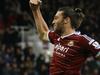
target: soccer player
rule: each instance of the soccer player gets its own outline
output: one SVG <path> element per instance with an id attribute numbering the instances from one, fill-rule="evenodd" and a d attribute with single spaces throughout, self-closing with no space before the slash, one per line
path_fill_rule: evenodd
<path id="1" fill-rule="evenodd" d="M 36 25 L 38 31 L 42 40 L 50 40 L 51 43 L 54 44 L 54 49 L 53 56 L 51 60 L 50 69 L 50 75 L 80 75 L 80 71 L 81 67 L 86 59 L 88 58 L 86 57 L 93 56 L 95 58 L 99 58 L 100 54 L 100 46 L 98 42 L 97 42 L 93 39 L 84 34 L 83 36 L 80 32 L 77 32 L 76 30 L 80 25 L 83 20 L 84 16 L 84 15 L 80 9 L 79 8 L 75 9 L 74 9 L 71 7 L 63 7 L 59 9 L 58 10 L 54 17 L 52 24 L 53 24 L 54 31 L 50 31 L 47 25 L 42 16 L 40 9 L 41 1 L 37 0 L 30 0 L 30 7 L 31 7 L 34 18 Z"/>

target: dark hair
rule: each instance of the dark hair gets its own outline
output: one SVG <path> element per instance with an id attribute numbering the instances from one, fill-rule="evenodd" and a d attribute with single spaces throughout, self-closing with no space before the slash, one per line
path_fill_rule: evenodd
<path id="1" fill-rule="evenodd" d="M 61 7 L 63 8 L 59 8 L 58 11 L 63 11 L 63 14 L 64 18 L 69 17 L 70 17 L 71 21 L 72 28 L 78 29 L 77 28 L 79 27 L 85 16 L 80 8 L 66 7 Z"/>

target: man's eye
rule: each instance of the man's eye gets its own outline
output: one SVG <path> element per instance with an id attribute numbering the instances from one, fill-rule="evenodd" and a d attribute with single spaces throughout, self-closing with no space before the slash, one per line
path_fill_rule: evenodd
<path id="1" fill-rule="evenodd" d="M 56 19 L 58 18 L 53 18 Z"/>
<path id="2" fill-rule="evenodd" d="M 54 19 L 57 19 L 59 17 L 54 17 Z"/>

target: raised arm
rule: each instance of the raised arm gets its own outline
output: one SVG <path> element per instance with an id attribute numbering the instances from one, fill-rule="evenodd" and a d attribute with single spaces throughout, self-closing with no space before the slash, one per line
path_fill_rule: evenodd
<path id="1" fill-rule="evenodd" d="M 33 15 L 35 21 L 36 27 L 40 36 L 40 39 L 44 41 L 48 40 L 47 35 L 47 33 L 49 30 L 47 25 L 43 18 L 41 13 L 40 8 L 41 1 L 39 0 L 31 0 L 29 1 L 30 5 Z"/>

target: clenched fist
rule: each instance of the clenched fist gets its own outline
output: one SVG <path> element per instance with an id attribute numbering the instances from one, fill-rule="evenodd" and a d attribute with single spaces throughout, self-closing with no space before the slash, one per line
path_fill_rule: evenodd
<path id="1" fill-rule="evenodd" d="M 38 8 L 40 6 L 41 2 L 40 0 L 30 0 L 29 3 L 32 10 L 34 10 Z"/>

